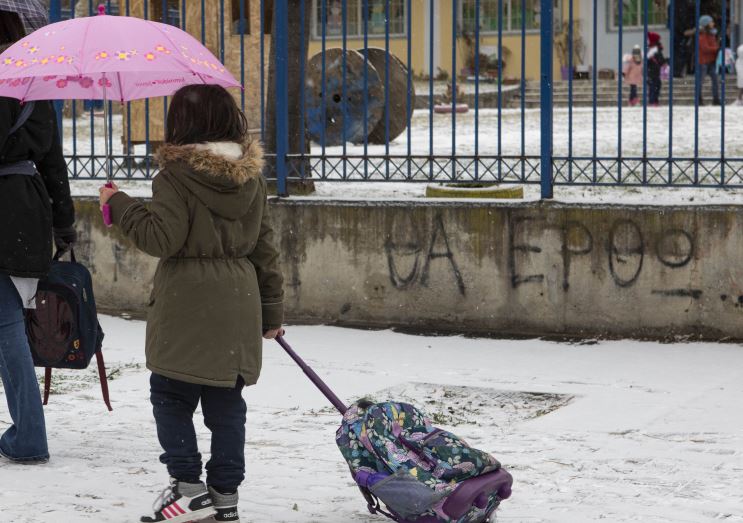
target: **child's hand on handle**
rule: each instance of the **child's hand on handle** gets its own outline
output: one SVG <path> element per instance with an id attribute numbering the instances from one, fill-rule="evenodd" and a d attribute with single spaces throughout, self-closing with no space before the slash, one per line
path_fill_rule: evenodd
<path id="1" fill-rule="evenodd" d="M 111 182 L 103 186 L 99 189 L 99 193 L 100 205 L 102 209 L 105 204 L 106 205 L 110 198 L 119 191 L 118 187 L 115 183 Z"/>
<path id="2" fill-rule="evenodd" d="M 263 337 L 266 339 L 274 339 L 278 336 L 279 336 L 283 337 L 285 333 L 284 329 L 280 327 L 281 328 L 268 330 L 263 333 Z"/>

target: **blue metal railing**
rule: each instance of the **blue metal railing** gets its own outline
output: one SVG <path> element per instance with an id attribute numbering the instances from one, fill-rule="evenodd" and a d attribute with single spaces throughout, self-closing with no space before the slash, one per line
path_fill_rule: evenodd
<path id="1" fill-rule="evenodd" d="M 719 70 L 719 111 L 699 104 L 709 69 L 699 65 L 701 31 L 698 22 L 703 14 L 712 14 L 721 30 L 718 40 L 723 51 L 738 42 L 741 0 L 721 0 L 721 13 L 706 13 L 700 0 L 693 0 L 693 36 L 681 36 L 677 8 L 669 8 L 668 57 L 671 73 L 661 92 L 667 103 L 651 104 L 651 75 L 649 35 L 658 31 L 663 2 L 643 0 L 628 4 L 614 0 L 592 0 L 593 13 L 579 24 L 574 0 L 454 0 L 450 2 L 386 0 L 145 0 L 135 9 L 129 0 L 104 0 L 109 12 L 153 18 L 191 31 L 231 68 L 248 90 L 235 95 L 262 140 L 274 143 L 265 176 L 277 180 L 278 194 L 287 194 L 291 180 L 344 181 L 378 181 L 540 184 L 542 198 L 552 198 L 554 185 L 605 185 L 743 187 L 743 146 L 725 141 L 743 132 L 725 109 L 730 72 Z M 163 138 L 159 133 L 167 117 L 168 99 L 113 105 L 107 137 L 95 104 L 79 102 L 58 105 L 66 153 L 72 178 L 96 178 L 102 170 L 105 138 L 115 150 L 111 165 L 117 179 L 150 179 L 157 171 L 151 155 Z M 634 44 L 641 48 L 640 107 L 627 107 L 631 79 L 622 77 L 628 51 Z M 52 20 L 95 14 L 98 4 L 92 0 L 51 0 Z M 679 38 L 689 39 L 694 68 L 691 81 L 673 75 L 685 57 L 677 56 Z M 290 56 L 296 39 L 311 42 L 305 56 Z M 288 89 L 295 74 L 304 80 L 299 91 Z M 553 43 L 561 38 L 565 52 L 556 56 Z M 273 87 L 268 88 L 269 68 L 275 74 Z M 604 8 L 610 12 L 607 23 L 599 15 Z M 561 71 L 553 67 L 559 55 Z"/>

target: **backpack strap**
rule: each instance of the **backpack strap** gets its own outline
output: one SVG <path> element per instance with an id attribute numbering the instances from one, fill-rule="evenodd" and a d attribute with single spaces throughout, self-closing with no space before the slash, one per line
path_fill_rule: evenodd
<path id="1" fill-rule="evenodd" d="M 101 350 L 99 349 L 96 353 L 96 357 L 99 375 L 99 381 L 100 381 L 103 399 L 109 411 L 113 411 L 110 401 L 105 365 Z"/>
<path id="2" fill-rule="evenodd" d="M 27 121 L 30 117 L 33 111 L 35 106 L 35 102 L 31 101 L 24 104 L 23 108 L 18 118 L 15 123 L 8 132 L 8 136 L 12 135 L 22 127 Z"/>
<path id="3" fill-rule="evenodd" d="M 24 104 L 20 114 L 18 118 L 14 124 L 9 130 L 7 134 L 0 144 L 0 149 L 4 148 L 7 142 L 7 139 L 20 129 L 27 121 L 30 117 L 33 111 L 35 106 L 35 102 L 31 101 Z"/>
<path id="4" fill-rule="evenodd" d="M 50 392 L 50 388 L 52 375 L 52 367 L 45 367 L 44 386 L 44 390 L 43 405 L 47 405 Z"/>

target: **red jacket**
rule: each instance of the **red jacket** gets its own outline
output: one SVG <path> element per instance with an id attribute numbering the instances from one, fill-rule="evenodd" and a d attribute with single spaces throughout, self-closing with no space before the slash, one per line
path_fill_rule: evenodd
<path id="1" fill-rule="evenodd" d="M 716 61 L 718 52 L 720 48 L 717 38 L 709 33 L 704 32 L 699 35 L 699 63 L 702 65 L 713 63 Z"/>

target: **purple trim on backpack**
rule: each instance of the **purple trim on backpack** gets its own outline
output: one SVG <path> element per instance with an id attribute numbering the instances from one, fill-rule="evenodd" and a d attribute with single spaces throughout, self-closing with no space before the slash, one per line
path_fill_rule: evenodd
<path id="1" fill-rule="evenodd" d="M 365 470 L 360 470 L 355 473 L 354 478 L 356 482 L 360 487 L 369 488 L 390 475 L 383 473 L 371 473 Z"/>
<path id="2" fill-rule="evenodd" d="M 444 512 L 453 519 L 458 519 L 465 515 L 474 505 L 481 509 L 487 507 L 488 497 L 496 491 L 501 500 L 509 498 L 511 494 L 512 477 L 506 470 L 500 470 L 463 481 L 452 494 L 448 497 L 443 505 Z"/>

